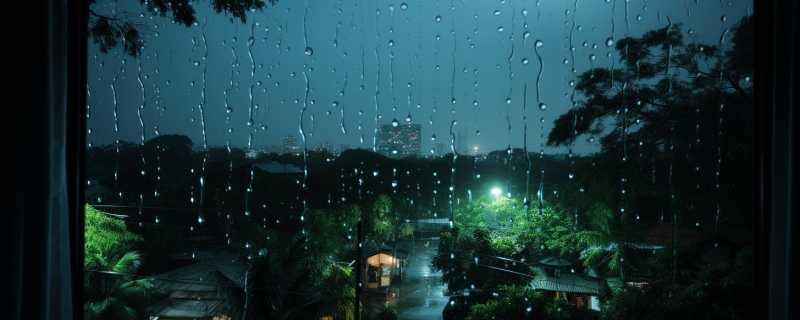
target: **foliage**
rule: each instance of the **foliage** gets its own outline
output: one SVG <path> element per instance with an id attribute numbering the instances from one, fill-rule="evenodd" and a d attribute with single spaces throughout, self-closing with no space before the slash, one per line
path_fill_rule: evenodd
<path id="1" fill-rule="evenodd" d="M 580 247 L 578 241 L 574 236 L 577 227 L 573 218 L 560 209 L 550 205 L 545 205 L 540 213 L 538 209 L 527 208 L 521 199 L 501 197 L 497 199 L 486 197 L 481 197 L 456 209 L 455 224 L 468 229 L 480 229 L 488 232 L 492 245 L 504 254 L 517 255 L 527 255 L 531 257 L 538 255 L 570 255 L 579 251 Z"/>
<path id="2" fill-rule="evenodd" d="M 372 211 L 368 218 L 368 235 L 374 239 L 382 242 L 393 241 L 396 239 L 400 232 L 400 217 L 398 212 L 393 207 L 393 200 L 387 195 L 381 195 L 377 196 L 372 205 Z"/>
<path id="3" fill-rule="evenodd" d="M 105 53 L 118 46 L 122 42 L 125 53 L 134 57 L 139 55 L 144 45 L 144 40 L 141 36 L 141 25 L 121 13 L 109 14 L 99 12 L 97 0 L 89 0 L 90 7 L 89 11 L 90 35 L 101 51 Z M 139 0 L 147 11 L 153 14 L 171 18 L 173 22 L 189 27 L 197 24 L 196 14 L 193 3 L 188 0 Z M 211 5 L 217 13 L 230 15 L 243 23 L 247 22 L 247 12 L 263 9 L 266 3 L 262 0 L 211 0 Z M 278 0 L 268 0 L 272 5 L 276 4 Z"/>
<path id="4" fill-rule="evenodd" d="M 253 257 L 256 287 L 267 289 L 256 292 L 258 302 L 254 308 L 255 313 L 264 315 L 269 319 L 304 319 L 318 318 L 323 315 L 333 315 L 335 319 L 354 319 L 355 285 L 351 256 L 354 242 L 347 238 L 360 215 L 360 207 L 354 205 L 333 210 L 312 210 L 310 228 L 305 232 L 297 233 L 263 228 L 254 224 L 248 231 L 247 239 L 261 239 L 252 241 L 252 247 L 267 249 L 266 254 Z"/>
<path id="5" fill-rule="evenodd" d="M 96 209 L 90 205 L 85 205 L 85 256 L 84 265 L 89 266 L 109 266 L 108 261 L 115 260 L 125 256 L 129 251 L 133 249 L 135 242 L 141 240 L 141 236 L 128 231 L 125 222 Z"/>
<path id="6" fill-rule="evenodd" d="M 154 295 L 151 281 L 147 279 L 137 279 L 135 275 L 141 263 L 141 256 L 135 251 L 130 251 L 135 243 L 140 237 L 128 231 L 124 222 L 87 205 L 85 209 L 86 215 L 85 240 L 84 319 L 141 319 L 145 308 Z"/>
<path id="7" fill-rule="evenodd" d="M 752 299 L 752 275 L 753 269 L 751 248 L 737 251 L 723 246 L 716 247 L 712 246 L 684 252 L 678 259 L 688 264 L 682 269 L 676 283 L 669 278 L 668 264 L 665 260 L 670 258 L 665 254 L 652 264 L 660 269 L 655 278 L 644 288 L 627 287 L 620 292 L 612 296 L 604 307 L 603 318 L 608 319 L 674 319 L 678 318 L 701 319 L 750 319 L 755 317 Z"/>
<path id="8" fill-rule="evenodd" d="M 591 207 L 587 213 L 588 219 L 588 223 L 587 228 L 576 233 L 576 236 L 584 248 L 581 252 L 580 257 L 586 267 L 603 267 L 612 272 L 622 272 L 621 266 L 623 260 L 623 254 L 627 244 L 624 240 L 625 225 L 621 224 L 619 219 L 615 219 L 614 212 L 609 208 L 603 204 L 597 203 Z"/>
<path id="9" fill-rule="evenodd" d="M 398 319 L 397 315 L 397 311 L 393 308 L 389 306 L 386 306 L 382 311 L 375 316 L 375 320 L 394 320 Z"/>
<path id="10" fill-rule="evenodd" d="M 415 228 L 414 227 L 410 222 L 404 222 L 400 227 L 399 232 L 399 236 L 404 238 L 408 238 L 413 236 L 415 232 Z"/>
<path id="11" fill-rule="evenodd" d="M 355 318 L 355 288 L 353 284 L 353 269 L 351 266 L 335 263 L 328 266 L 322 273 L 322 279 L 319 287 L 321 299 L 320 308 L 323 314 L 333 314 L 335 319 L 351 320 Z"/>
<path id="12" fill-rule="evenodd" d="M 614 208 L 626 207 L 643 213 L 682 208 L 684 222 L 701 220 L 702 226 L 714 223 L 705 212 L 716 210 L 717 201 L 727 220 L 750 221 L 753 197 L 748 185 L 752 184 L 753 138 L 753 17 L 744 17 L 716 44 L 688 43 L 679 23 L 670 23 L 665 27 L 647 32 L 639 37 L 626 37 L 616 41 L 616 56 L 622 61 L 612 69 L 601 67 L 590 69 L 580 75 L 576 84 L 577 100 L 571 109 L 557 118 L 548 136 L 548 145 L 569 145 L 582 137 L 601 137 L 602 152 L 596 155 L 590 168 L 578 167 L 577 177 L 588 177 L 580 182 L 591 197 L 604 192 L 604 187 L 586 179 L 604 181 L 609 191 L 624 187 L 628 192 L 624 196 L 598 197 L 588 203 L 603 202 Z M 658 215 L 653 214 L 645 218 L 651 221 L 658 219 Z M 600 179 L 590 179 L 596 174 L 602 175 Z M 664 194 L 674 194 L 670 199 L 665 199 Z M 623 171 L 628 178 L 621 182 Z"/>
<path id="13" fill-rule="evenodd" d="M 501 285 L 526 283 L 531 272 L 529 264 L 545 256 L 576 256 L 582 244 L 576 236 L 577 227 L 572 219 L 556 208 L 548 206 L 543 209 L 541 214 L 536 210 L 527 209 L 521 200 L 502 197 L 496 199 L 484 197 L 463 205 L 456 210 L 454 227 L 441 233 L 438 251 L 432 261 L 433 268 L 443 272 L 443 280 L 451 291 L 470 289 L 490 291 Z"/>
<path id="14" fill-rule="evenodd" d="M 570 319 L 569 307 L 561 300 L 547 297 L 540 292 L 529 287 L 519 286 L 500 286 L 488 301 L 484 303 L 476 304 L 472 305 L 466 320 L 518 319 Z"/>

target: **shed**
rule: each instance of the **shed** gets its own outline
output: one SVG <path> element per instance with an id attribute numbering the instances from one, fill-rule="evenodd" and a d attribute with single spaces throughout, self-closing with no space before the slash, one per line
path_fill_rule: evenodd
<path id="1" fill-rule="evenodd" d="M 244 281 L 246 266 L 232 262 L 222 261 L 204 261 L 176 269 L 153 277 L 155 289 L 166 294 L 166 298 L 154 305 L 148 308 L 147 313 L 150 320 L 179 319 L 231 320 L 241 319 L 242 308 L 244 299 Z"/>
<path id="2" fill-rule="evenodd" d="M 367 282 L 366 282 L 367 288 L 373 288 L 386 287 L 390 286 L 392 282 L 392 278 L 399 278 L 402 273 L 406 254 L 405 250 L 397 249 L 388 246 L 384 244 L 379 245 L 373 242 L 368 242 L 365 249 L 366 255 L 366 264 L 365 269 Z"/>

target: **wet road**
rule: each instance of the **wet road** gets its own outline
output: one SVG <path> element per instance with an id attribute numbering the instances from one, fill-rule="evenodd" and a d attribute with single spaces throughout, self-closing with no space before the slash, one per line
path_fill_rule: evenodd
<path id="1" fill-rule="evenodd" d="M 441 273 L 432 271 L 430 264 L 432 258 L 435 254 L 438 246 L 438 239 L 431 239 L 427 240 L 417 240 L 409 244 L 410 248 L 405 275 L 400 288 L 400 292 L 397 302 L 398 320 L 442 319 L 442 312 L 448 300 L 443 294 L 444 286 L 441 282 Z"/>

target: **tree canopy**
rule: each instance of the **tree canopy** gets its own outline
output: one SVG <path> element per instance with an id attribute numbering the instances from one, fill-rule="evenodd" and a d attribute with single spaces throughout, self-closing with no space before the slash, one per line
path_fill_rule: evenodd
<path id="1" fill-rule="evenodd" d="M 125 53 L 131 56 L 138 56 L 143 48 L 145 40 L 142 36 L 142 26 L 136 21 L 123 13 L 113 13 L 99 12 L 97 0 L 89 0 L 89 35 L 104 53 L 121 45 Z M 171 19 L 173 22 L 187 27 L 197 25 L 197 20 L 195 8 L 196 3 L 189 0 L 140 0 L 141 4 L 147 12 Z M 237 20 L 244 24 L 247 20 L 247 13 L 265 8 L 265 0 L 210 0 L 210 4 L 216 13 L 230 15 L 232 21 Z M 266 0 L 272 4 L 276 4 L 278 0 Z"/>

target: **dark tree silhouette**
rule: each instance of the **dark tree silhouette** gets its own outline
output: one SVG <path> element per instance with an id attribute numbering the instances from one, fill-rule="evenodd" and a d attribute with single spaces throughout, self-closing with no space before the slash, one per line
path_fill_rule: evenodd
<path id="1" fill-rule="evenodd" d="M 580 75 L 576 89 L 585 99 L 572 109 L 560 116 L 548 136 L 548 145 L 562 145 L 571 143 L 580 136 L 586 134 L 604 134 L 603 146 L 606 150 L 615 149 L 621 138 L 620 130 L 606 131 L 607 120 L 613 119 L 615 125 L 626 129 L 629 141 L 646 141 L 654 145 L 665 146 L 674 132 L 694 132 L 696 108 L 701 107 L 702 116 L 716 119 L 718 115 L 709 109 L 715 109 L 728 98 L 739 99 L 742 103 L 735 103 L 730 106 L 745 108 L 752 102 L 752 87 L 749 81 L 753 74 L 753 50 L 752 17 L 746 17 L 735 26 L 732 37 L 727 33 L 723 37 L 734 44 L 732 49 L 723 53 L 719 46 L 694 43 L 685 44 L 680 24 L 675 24 L 645 33 L 639 38 L 622 38 L 616 44 L 616 49 L 623 63 L 622 67 L 611 70 L 607 68 L 594 68 Z M 709 125 L 703 134 L 715 134 L 715 126 Z M 734 110 L 726 113 L 741 114 L 751 114 Z"/>
<path id="2" fill-rule="evenodd" d="M 144 44 L 144 40 L 139 26 L 135 21 L 120 13 L 113 14 L 96 11 L 97 0 L 89 0 L 89 35 L 104 54 L 122 44 L 125 53 L 131 56 L 138 56 Z M 148 11 L 162 16 L 171 18 L 174 22 L 188 27 L 196 24 L 196 20 L 194 5 L 190 0 L 140 0 L 141 5 Z M 230 15 L 232 20 L 239 20 L 244 24 L 247 20 L 247 11 L 263 10 L 265 4 L 265 0 L 210 0 L 212 7 L 217 13 Z M 278 0 L 266 0 L 272 4 L 276 4 Z"/>
<path id="3" fill-rule="evenodd" d="M 658 203 L 659 195 L 674 193 L 677 202 L 647 209 L 653 211 L 683 205 L 693 216 L 691 224 L 703 217 L 713 217 L 715 200 L 720 200 L 721 211 L 727 213 L 726 219 L 738 215 L 744 221 L 749 219 L 750 196 L 748 187 L 752 182 L 749 173 L 753 157 L 753 27 L 752 17 L 746 17 L 720 36 L 722 45 L 731 49 L 725 51 L 718 45 L 685 42 L 680 23 L 644 33 L 641 37 L 629 37 L 618 40 L 615 47 L 622 63 L 616 68 L 595 68 L 580 74 L 576 88 L 580 98 L 572 109 L 558 117 L 548 137 L 548 145 L 567 145 L 581 137 L 600 136 L 602 151 L 598 156 L 598 167 L 593 169 L 626 174 L 629 193 L 624 197 L 630 206 L 634 200 L 646 206 Z"/>

